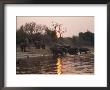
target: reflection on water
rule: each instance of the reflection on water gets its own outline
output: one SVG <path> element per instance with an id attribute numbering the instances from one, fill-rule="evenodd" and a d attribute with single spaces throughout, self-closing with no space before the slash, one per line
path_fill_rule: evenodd
<path id="1" fill-rule="evenodd" d="M 16 73 L 19 74 L 59 74 L 57 75 L 66 74 L 86 74 L 84 73 L 89 74 L 93 74 L 94 72 L 94 55 L 87 55 L 89 56 L 85 55 L 86 56 L 82 55 L 81 56 L 77 55 L 73 55 L 73 56 L 57 57 L 53 58 L 52 56 L 45 56 L 35 57 L 31 58 L 33 57 L 27 58 L 17 59 L 16 66 L 17 66 L 16 69 Z"/>
<path id="2" fill-rule="evenodd" d="M 60 75 L 62 73 L 61 68 L 62 70 L 61 66 L 62 68 L 61 59 L 62 58 L 57 57 L 59 58 L 55 58 L 57 59 L 57 64 L 56 62 L 57 68 L 57 74 Z"/>

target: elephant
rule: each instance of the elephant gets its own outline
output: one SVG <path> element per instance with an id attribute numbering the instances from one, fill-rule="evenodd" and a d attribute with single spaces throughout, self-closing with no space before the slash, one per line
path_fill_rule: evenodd
<path id="1" fill-rule="evenodd" d="M 41 45 L 39 41 L 35 41 L 34 44 L 36 49 L 40 49 Z"/>
<path id="2" fill-rule="evenodd" d="M 39 48 L 45 49 L 45 44 L 40 42 L 41 41 L 35 41 L 34 44 L 36 48 L 37 49 L 41 49 Z"/>
<path id="3" fill-rule="evenodd" d="M 70 48 L 69 47 L 68 52 L 70 55 L 77 54 L 78 54 L 78 48 Z"/>
<path id="4" fill-rule="evenodd" d="M 85 53 L 86 55 L 88 51 L 91 51 L 87 48 L 79 48 L 80 55 L 83 51 Z"/>
<path id="5" fill-rule="evenodd" d="M 54 47 L 49 49 L 52 51 L 53 56 L 60 56 L 58 55 L 63 56 L 64 56 L 65 53 L 66 55 L 66 50 L 63 48 L 58 47 Z"/>
<path id="6" fill-rule="evenodd" d="M 24 52 L 26 51 L 26 46 L 27 46 L 25 42 L 21 42 L 20 45 L 21 51 Z"/>

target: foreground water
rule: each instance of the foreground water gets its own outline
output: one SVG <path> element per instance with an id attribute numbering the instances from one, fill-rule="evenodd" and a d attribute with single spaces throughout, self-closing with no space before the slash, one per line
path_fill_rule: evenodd
<path id="1" fill-rule="evenodd" d="M 94 74 L 94 55 L 92 54 L 84 54 L 82 55 L 68 55 L 61 57 L 60 55 L 60 57 L 44 56 L 33 57 L 21 58 L 17 59 L 16 66 L 16 74 L 59 74 L 57 75 L 64 74 Z"/>

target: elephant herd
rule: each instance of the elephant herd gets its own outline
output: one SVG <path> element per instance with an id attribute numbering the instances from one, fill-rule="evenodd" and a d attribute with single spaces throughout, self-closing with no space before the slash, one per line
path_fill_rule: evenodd
<path id="1" fill-rule="evenodd" d="M 54 47 L 49 49 L 51 50 L 53 55 L 61 55 L 62 56 L 68 53 L 71 55 L 78 55 L 78 53 L 82 54 L 83 53 L 88 54 L 86 53 L 91 51 L 87 48 L 75 48 L 77 47 L 73 48 L 71 47 L 67 48 L 62 46 L 63 47 Z"/>
<path id="2" fill-rule="evenodd" d="M 67 54 L 67 53 L 71 55 L 77 55 L 79 52 L 80 54 L 83 53 L 88 54 L 86 53 L 91 51 L 87 48 L 80 48 L 74 47 L 74 48 L 69 46 L 65 46 L 61 45 L 63 46 L 55 46 L 51 48 L 50 49 L 51 53 L 54 55 L 61 55 L 62 56 Z M 45 44 L 44 43 L 34 42 L 34 47 L 37 49 L 41 49 L 39 48 L 44 49 L 45 49 Z M 25 43 L 21 43 L 20 46 L 22 52 L 26 52 L 26 50 L 27 44 Z"/>
<path id="3" fill-rule="evenodd" d="M 45 49 L 45 44 L 42 42 L 37 41 L 35 42 L 34 43 L 36 49 L 41 49 L 39 48 Z"/>
<path id="4" fill-rule="evenodd" d="M 38 41 L 37 41 L 33 43 L 35 48 L 37 49 L 41 49 L 39 48 L 44 49 L 45 49 L 45 44 Z M 26 47 L 30 47 L 28 46 L 30 45 L 24 42 L 20 43 L 20 48 L 22 52 L 26 52 Z"/>

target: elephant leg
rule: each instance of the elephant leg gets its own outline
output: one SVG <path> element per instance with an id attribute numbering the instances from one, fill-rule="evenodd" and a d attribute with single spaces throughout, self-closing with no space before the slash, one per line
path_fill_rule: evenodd
<path id="1" fill-rule="evenodd" d="M 21 51 L 23 52 L 23 47 L 21 47 Z"/>
<path id="2" fill-rule="evenodd" d="M 87 54 L 87 51 L 85 51 L 85 54 Z"/>
<path id="3" fill-rule="evenodd" d="M 26 47 L 24 47 L 24 52 L 26 52 Z"/>

